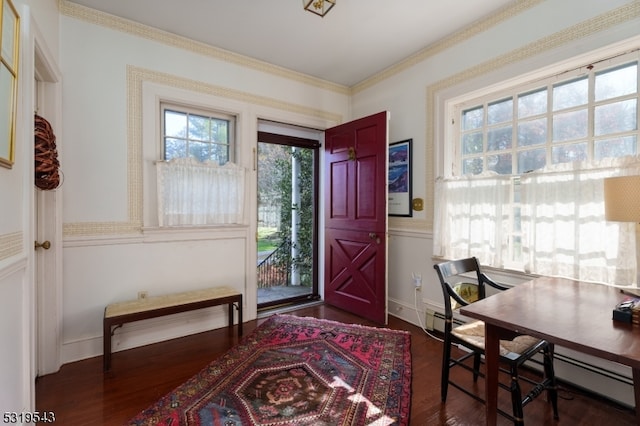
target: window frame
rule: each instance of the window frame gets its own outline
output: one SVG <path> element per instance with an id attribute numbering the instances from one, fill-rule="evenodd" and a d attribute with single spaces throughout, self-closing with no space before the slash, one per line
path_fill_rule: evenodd
<path id="1" fill-rule="evenodd" d="M 227 162 L 236 163 L 236 147 L 237 143 L 236 138 L 237 116 L 233 114 L 214 109 L 205 108 L 201 106 L 191 105 L 181 102 L 160 99 L 159 102 L 159 114 L 160 158 L 161 161 L 166 161 L 166 139 L 172 137 L 165 134 L 165 113 L 167 110 L 190 115 L 195 115 L 205 117 L 209 119 L 216 119 L 228 122 L 227 144 L 226 144 L 228 156 Z M 184 137 L 188 144 L 193 139 L 188 136 Z M 207 143 L 214 143 L 216 142 L 207 141 Z M 225 144 L 215 143 L 221 145 Z"/>
<path id="2" fill-rule="evenodd" d="M 483 172 L 488 170 L 486 166 L 487 148 L 487 129 L 497 129 L 506 122 L 487 124 L 487 107 L 507 99 L 513 100 L 511 135 L 512 145 L 510 150 L 492 152 L 512 154 L 512 176 L 518 176 L 530 170 L 517 171 L 517 153 L 531 149 L 529 146 L 521 147 L 516 146 L 517 134 L 517 124 L 537 118 L 545 118 L 547 126 L 546 142 L 537 146 L 545 148 L 545 165 L 553 165 L 553 147 L 566 146 L 582 141 L 587 141 L 587 161 L 594 161 L 595 142 L 611 138 L 612 134 L 596 135 L 594 127 L 595 119 L 595 109 L 600 106 L 636 98 L 636 129 L 614 133 L 615 137 L 636 135 L 636 155 L 640 152 L 638 130 L 640 119 L 640 47 L 635 50 L 614 55 L 605 59 L 594 58 L 593 63 L 589 62 L 572 70 L 552 73 L 544 70 L 532 73 L 523 81 L 507 82 L 482 89 L 467 96 L 462 95 L 447 102 L 446 115 L 446 122 L 450 124 L 450 168 L 445 167 L 444 176 L 462 176 L 462 156 L 463 158 L 461 138 L 465 133 L 462 129 L 462 111 L 483 108 L 483 123 L 482 127 L 483 137 Z M 636 93 L 629 95 L 623 95 L 597 101 L 594 98 L 595 77 L 605 71 L 618 69 L 634 62 L 638 68 L 636 75 Z M 553 141 L 553 119 L 555 114 L 581 110 L 587 108 L 587 134 L 582 138 Z M 584 78 L 588 78 L 588 99 L 586 104 L 555 110 L 553 108 L 553 88 Z M 517 101 L 520 96 L 547 89 L 547 108 L 545 113 L 537 114 L 521 119 L 517 117 Z"/>
<path id="3" fill-rule="evenodd" d="M 532 93 L 541 88 L 550 87 L 573 79 L 577 79 L 589 74 L 595 76 L 604 70 L 611 69 L 633 62 L 638 66 L 636 93 L 627 97 L 636 98 L 636 129 L 626 132 L 636 136 L 636 155 L 640 155 L 640 37 L 625 42 L 592 51 L 581 56 L 549 65 L 543 65 L 532 71 L 524 64 L 505 70 L 469 80 L 436 93 L 434 98 L 436 109 L 436 136 L 447 142 L 440 146 L 435 145 L 435 154 L 441 160 L 436 163 L 436 175 L 446 179 L 461 175 L 461 115 L 462 110 L 479 106 L 479 100 L 483 100 L 486 120 L 486 107 L 490 102 L 507 98 L 512 93 L 515 105 L 519 94 Z M 514 229 L 516 220 L 514 212 L 520 207 L 514 196 L 522 174 L 512 171 L 512 213 L 509 219 L 511 232 L 509 236 L 509 260 L 504 262 L 504 267 L 511 270 L 524 271 L 524 261 L 513 261 L 514 241 L 522 236 L 521 229 Z M 594 103 L 593 77 L 589 77 L 589 99 L 587 105 L 590 123 L 587 137 L 589 141 L 588 159 L 593 159 L 595 141 L 611 138 L 611 135 L 594 136 L 593 117 L 595 108 Z M 545 144 L 547 165 L 552 165 L 551 149 L 553 145 L 551 132 L 553 109 L 552 103 L 548 100 L 547 110 L 545 114 L 548 125 Z M 512 126 L 513 142 L 517 136 L 517 126 Z M 483 151 L 486 155 L 486 136 L 483 134 Z M 512 72 L 512 78 L 504 78 L 505 72 Z M 547 88 L 548 99 L 553 95 Z M 614 97 L 616 103 L 623 97 Z M 514 115 L 514 123 L 518 123 L 518 118 Z M 511 162 L 517 165 L 517 158 Z M 438 116 L 442 117 L 441 121 L 437 120 Z M 615 137 L 621 136 L 616 132 Z"/>
<path id="4" fill-rule="evenodd" d="M 130 149 L 133 160 L 129 161 L 130 181 L 134 183 L 132 189 L 140 198 L 131 208 L 139 212 L 144 233 L 159 232 L 185 232 L 188 228 L 159 228 L 157 185 L 157 164 L 163 161 L 160 102 L 189 106 L 199 109 L 216 111 L 236 117 L 234 150 L 235 164 L 247 167 L 250 163 L 250 150 L 243 141 L 251 131 L 251 120 L 254 114 L 246 103 L 220 93 L 215 86 L 194 86 L 177 78 L 173 78 L 168 81 L 157 81 L 155 73 L 144 74 L 139 83 L 141 87 L 139 108 L 131 112 L 129 131 Z M 245 228 L 247 225 L 226 225 L 220 226 L 213 225 L 205 227 L 213 231 L 223 228 L 228 229 Z M 136 157 L 141 155 L 141 166 L 137 166 Z"/>

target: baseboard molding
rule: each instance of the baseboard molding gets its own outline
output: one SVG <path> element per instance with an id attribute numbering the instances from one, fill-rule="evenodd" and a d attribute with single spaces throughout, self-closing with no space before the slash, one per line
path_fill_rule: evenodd
<path id="1" fill-rule="evenodd" d="M 406 322 L 416 325 L 420 327 L 421 326 L 418 322 L 419 318 L 421 322 L 423 327 L 424 325 L 425 312 L 419 309 L 419 305 L 417 312 L 414 306 L 406 303 L 406 302 L 390 298 L 388 300 L 388 314 L 392 316 L 396 317 Z"/>
<path id="2" fill-rule="evenodd" d="M 215 307 L 129 323 L 115 330 L 112 340 L 112 353 L 199 333 L 219 328 L 228 327 L 227 306 L 217 306 Z M 103 355 L 103 337 L 100 335 L 63 343 L 61 352 L 62 364 L 63 364 Z"/>

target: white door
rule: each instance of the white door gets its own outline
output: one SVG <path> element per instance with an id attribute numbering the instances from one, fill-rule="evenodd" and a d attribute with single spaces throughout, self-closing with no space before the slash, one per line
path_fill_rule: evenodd
<path id="1" fill-rule="evenodd" d="M 38 190 L 34 184 L 32 220 L 34 244 L 33 263 L 35 302 L 34 313 L 36 340 L 36 357 L 35 362 L 38 376 L 58 371 L 61 364 L 62 326 L 62 220 L 61 208 L 62 198 L 61 188 L 49 191 Z M 61 74 L 47 48 L 45 41 L 38 37 L 39 32 L 34 30 L 33 98 L 34 112 L 48 120 L 55 130 L 61 126 L 60 114 L 61 108 Z M 40 247 L 36 249 L 36 244 L 44 245 L 46 240 L 49 248 Z"/>

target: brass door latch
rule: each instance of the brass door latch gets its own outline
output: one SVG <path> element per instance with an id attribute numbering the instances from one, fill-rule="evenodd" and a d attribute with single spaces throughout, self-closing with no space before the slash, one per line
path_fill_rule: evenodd
<path id="1" fill-rule="evenodd" d="M 352 161 L 356 159 L 356 153 L 354 148 L 353 147 L 349 147 L 348 150 L 348 158 L 351 162 Z"/>

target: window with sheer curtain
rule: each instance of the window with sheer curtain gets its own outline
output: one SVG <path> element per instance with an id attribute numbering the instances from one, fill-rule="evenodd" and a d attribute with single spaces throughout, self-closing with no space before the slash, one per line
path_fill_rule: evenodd
<path id="1" fill-rule="evenodd" d="M 245 169 L 231 162 L 232 158 L 235 118 L 229 115 L 171 104 L 163 103 L 161 109 L 163 161 L 157 163 L 158 218 L 159 226 L 192 226 L 230 224 L 241 224 L 244 220 L 244 201 Z"/>
<path id="2" fill-rule="evenodd" d="M 640 174 L 640 159 L 638 155 L 638 50 L 612 58 L 597 60 L 573 71 L 546 77 L 539 75 L 533 81 L 461 101 L 452 108 L 449 122 L 454 123 L 453 164 L 447 175 L 436 183 L 436 211 L 434 227 L 434 254 L 450 258 L 477 256 L 482 263 L 502 268 L 511 268 L 542 275 L 554 275 L 613 284 L 627 285 L 636 281 L 635 224 L 607 222 L 604 217 L 603 178 L 611 176 Z"/>

